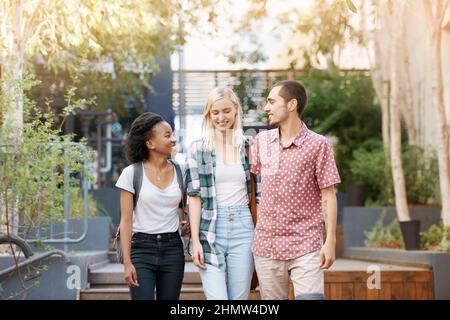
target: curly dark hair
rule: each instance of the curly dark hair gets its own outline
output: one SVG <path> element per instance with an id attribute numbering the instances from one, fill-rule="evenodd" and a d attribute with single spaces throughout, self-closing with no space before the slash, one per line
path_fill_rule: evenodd
<path id="1" fill-rule="evenodd" d="M 131 164 L 147 160 L 149 155 L 149 151 L 146 146 L 145 142 L 151 137 L 151 131 L 155 125 L 165 120 L 159 115 L 151 112 L 145 112 L 140 115 L 134 120 L 132 124 L 125 143 L 125 153 L 127 160 Z"/>

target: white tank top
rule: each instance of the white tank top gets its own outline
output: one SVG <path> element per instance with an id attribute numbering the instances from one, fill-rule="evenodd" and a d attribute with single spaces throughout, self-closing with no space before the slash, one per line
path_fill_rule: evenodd
<path id="1" fill-rule="evenodd" d="M 247 193 L 245 172 L 241 163 L 235 164 L 221 164 L 217 163 L 215 170 L 215 180 L 216 196 L 218 205 L 221 206 L 248 205 L 248 198 Z"/>

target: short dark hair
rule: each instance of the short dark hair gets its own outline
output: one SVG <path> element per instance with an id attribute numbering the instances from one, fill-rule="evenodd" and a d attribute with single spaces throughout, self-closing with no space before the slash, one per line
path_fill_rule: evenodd
<path id="1" fill-rule="evenodd" d="M 151 131 L 155 125 L 165 120 L 159 115 L 151 112 L 145 112 L 140 115 L 134 120 L 132 124 L 125 143 L 125 153 L 127 160 L 131 164 L 147 160 L 149 155 L 148 147 L 147 149 L 145 142 L 150 139 L 151 135 Z"/>
<path id="2" fill-rule="evenodd" d="M 305 87 L 299 81 L 289 80 L 284 80 L 276 83 L 272 88 L 276 87 L 281 86 L 279 94 L 284 100 L 286 103 L 293 99 L 297 99 L 297 111 L 299 116 L 301 116 L 306 106 L 307 102 L 307 96 Z"/>

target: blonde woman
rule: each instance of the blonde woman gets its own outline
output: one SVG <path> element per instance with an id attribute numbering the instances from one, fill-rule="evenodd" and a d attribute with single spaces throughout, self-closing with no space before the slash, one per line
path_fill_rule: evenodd
<path id="1" fill-rule="evenodd" d="M 254 234 L 254 226 L 249 207 L 251 178 L 246 150 L 248 143 L 243 135 L 242 124 L 242 110 L 237 97 L 231 89 L 224 87 L 214 89 L 209 95 L 203 114 L 203 138 L 193 143 L 189 149 L 187 178 L 189 202 L 189 212 L 191 227 L 191 252 L 194 264 L 198 267 L 207 300 L 248 300 L 254 264 L 251 248 Z"/>

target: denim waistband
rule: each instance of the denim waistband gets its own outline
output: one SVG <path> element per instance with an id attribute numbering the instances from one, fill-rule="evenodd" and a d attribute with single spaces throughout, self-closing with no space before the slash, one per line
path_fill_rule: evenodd
<path id="1" fill-rule="evenodd" d="M 132 238 L 134 239 L 149 240 L 165 240 L 169 239 L 180 238 L 180 235 L 178 231 L 174 231 L 176 232 L 165 233 L 155 234 L 150 234 L 138 232 L 138 233 L 133 234 Z"/>
<path id="2" fill-rule="evenodd" d="M 250 206 L 246 204 L 244 205 L 230 205 L 232 206 L 224 205 L 219 205 L 217 206 L 218 210 L 235 210 L 248 209 L 249 207 Z"/>

